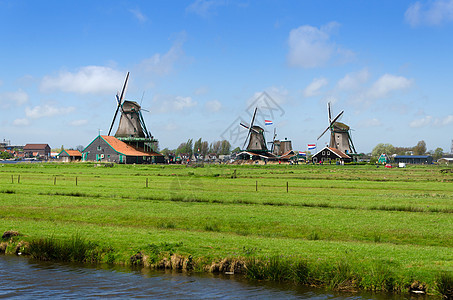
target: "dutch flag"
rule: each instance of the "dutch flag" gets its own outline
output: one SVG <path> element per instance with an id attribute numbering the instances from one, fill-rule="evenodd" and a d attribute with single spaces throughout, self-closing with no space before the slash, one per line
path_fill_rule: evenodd
<path id="1" fill-rule="evenodd" d="M 300 151 L 299 150 L 299 155 L 304 156 L 306 156 L 306 152 Z"/>
<path id="2" fill-rule="evenodd" d="M 265 120 L 265 125 L 271 125 L 274 123 L 270 120 Z"/>
<path id="3" fill-rule="evenodd" d="M 316 149 L 316 144 L 308 144 L 308 150 L 312 150 Z"/>

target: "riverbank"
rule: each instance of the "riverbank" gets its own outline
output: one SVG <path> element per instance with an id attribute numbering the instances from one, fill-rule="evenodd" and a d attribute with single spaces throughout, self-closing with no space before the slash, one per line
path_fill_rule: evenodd
<path id="1" fill-rule="evenodd" d="M 243 272 L 250 278 L 281 281 L 292 281 L 338 289 L 354 290 L 361 289 L 407 293 L 410 288 L 438 294 L 441 275 L 453 272 L 453 241 L 452 224 L 453 201 L 452 174 L 442 174 L 437 167 L 413 167 L 405 169 L 387 169 L 370 166 L 208 166 L 193 168 L 177 166 L 132 166 L 96 167 L 92 164 L 19 164 L 0 167 L 0 230 L 15 230 L 23 235 L 14 242 L 25 241 L 30 242 L 42 240 L 71 241 L 77 236 L 82 240 L 95 246 L 89 257 L 103 263 L 142 264 L 147 267 L 163 267 L 196 271 Z M 14 246 L 9 246 L 9 252 L 15 252 Z"/>

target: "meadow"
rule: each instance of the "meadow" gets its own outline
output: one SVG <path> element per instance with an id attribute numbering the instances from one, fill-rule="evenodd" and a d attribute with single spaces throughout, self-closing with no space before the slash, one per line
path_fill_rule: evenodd
<path id="1" fill-rule="evenodd" d="M 338 289 L 352 290 L 361 289 L 405 292 L 410 288 L 431 293 L 448 293 L 453 275 L 453 173 L 441 173 L 441 166 L 416 166 L 388 169 L 371 165 L 278 165 L 256 166 L 222 165 L 167 166 L 153 165 L 99 165 L 91 163 L 60 164 L 44 163 L 40 164 L 0 164 L 0 231 L 14 230 L 22 235 L 13 239 L 8 251 L 20 241 L 28 241 L 34 250 L 49 242 L 64 241 L 73 245 L 86 243 L 86 254 L 81 260 L 100 262 L 175 267 L 175 256 L 182 258 L 179 268 L 195 271 L 214 271 L 243 272 L 250 278 L 265 280 L 286 280 Z"/>

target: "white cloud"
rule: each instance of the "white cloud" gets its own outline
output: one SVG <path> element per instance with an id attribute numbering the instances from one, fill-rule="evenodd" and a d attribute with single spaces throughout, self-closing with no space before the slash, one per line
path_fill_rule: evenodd
<path id="1" fill-rule="evenodd" d="M 433 119 L 432 116 L 427 116 L 422 118 L 414 120 L 411 122 L 410 122 L 409 126 L 412 128 L 417 128 L 424 127 L 430 125 Z"/>
<path id="2" fill-rule="evenodd" d="M 92 94 L 111 93 L 123 86 L 125 75 L 124 73 L 107 67 L 99 66 L 87 66 L 79 69 L 77 72 L 73 73 L 66 71 L 62 71 L 57 77 L 45 76 L 43 79 L 40 87 L 42 91 L 47 91 L 60 90 L 66 92 L 72 92 L 82 94 Z"/>
<path id="3" fill-rule="evenodd" d="M 88 120 L 84 119 L 80 119 L 82 120 L 74 120 L 68 123 L 72 126 L 82 126 L 88 124 Z"/>
<path id="4" fill-rule="evenodd" d="M 25 113 L 27 117 L 32 119 L 36 119 L 44 117 L 49 117 L 57 115 L 62 115 L 70 113 L 74 111 L 76 109 L 73 107 L 55 107 L 47 104 L 42 106 L 39 105 L 32 108 L 28 107 L 25 108 Z"/>
<path id="5" fill-rule="evenodd" d="M 153 56 L 142 61 L 138 66 L 147 72 L 151 72 L 161 76 L 169 74 L 173 69 L 175 63 L 180 60 L 184 57 L 183 45 L 186 39 L 186 35 L 183 31 L 178 37 L 172 46 L 167 52 L 163 54 L 157 53 L 153 55 Z"/>
<path id="6" fill-rule="evenodd" d="M 20 88 L 18 91 L 14 92 L 7 92 L 0 94 L 0 103 L 3 109 L 7 109 L 11 107 L 11 105 L 18 106 L 22 105 L 28 102 L 29 98 L 28 94 L 22 90 Z"/>
<path id="7" fill-rule="evenodd" d="M 363 70 L 356 72 L 346 74 L 343 78 L 339 80 L 336 86 L 338 89 L 343 90 L 355 90 L 359 89 L 361 85 L 367 82 L 369 78 L 369 74 L 368 70 L 364 69 Z"/>
<path id="8" fill-rule="evenodd" d="M 144 15 L 143 14 L 139 9 L 130 9 L 129 12 L 131 12 L 134 16 L 139 22 L 143 23 L 147 21 L 147 17 Z"/>
<path id="9" fill-rule="evenodd" d="M 192 98 L 191 97 L 187 97 L 177 96 L 174 101 L 173 104 L 174 108 L 177 110 L 183 110 L 183 109 L 192 107 L 197 105 L 197 102 L 192 100 Z"/>
<path id="10" fill-rule="evenodd" d="M 438 0 L 434 1 L 431 1 L 423 5 L 420 1 L 414 3 L 406 10 L 405 15 L 405 20 L 413 27 L 421 25 L 426 25 L 431 26 L 440 25 L 447 22 L 453 21 L 453 0 Z"/>
<path id="11" fill-rule="evenodd" d="M 447 116 L 442 119 L 441 118 L 440 124 L 444 126 L 449 125 L 453 123 L 453 115 L 449 115 Z"/>
<path id="12" fill-rule="evenodd" d="M 326 78 L 316 78 L 303 90 L 304 97 L 310 97 L 315 96 L 319 94 L 321 89 L 328 84 L 328 82 Z"/>
<path id="13" fill-rule="evenodd" d="M 375 99 L 388 97 L 389 94 L 394 91 L 403 90 L 409 88 L 412 84 L 412 80 L 406 78 L 402 76 L 397 76 L 389 74 L 385 74 L 379 78 L 372 86 L 368 91 L 367 94 L 368 97 Z"/>
<path id="14" fill-rule="evenodd" d="M 212 14 L 213 14 L 215 8 L 226 4 L 226 2 L 222 0 L 197 0 L 191 4 L 186 8 L 186 12 L 193 13 L 197 14 L 202 17 L 207 17 Z"/>
<path id="15" fill-rule="evenodd" d="M 26 126 L 30 124 L 29 120 L 25 118 L 20 118 L 22 119 L 16 119 L 13 121 L 13 125 L 16 126 Z"/>
<path id="16" fill-rule="evenodd" d="M 347 49 L 337 46 L 330 38 L 332 32 L 340 26 L 335 21 L 319 28 L 307 25 L 301 26 L 290 31 L 288 42 L 289 46 L 289 52 L 287 58 L 290 66 L 308 68 L 312 68 L 326 65 L 333 57 L 337 57 L 341 61 L 345 59 L 349 60 L 352 55 L 353 57 L 353 52 Z"/>
<path id="17" fill-rule="evenodd" d="M 205 103 L 205 108 L 210 112 L 217 112 L 221 110 L 222 106 L 221 102 L 217 100 L 213 100 Z"/>
<path id="18" fill-rule="evenodd" d="M 158 109 L 154 112 L 163 112 L 182 111 L 193 107 L 199 104 L 190 97 L 177 96 L 163 95 L 158 95 L 154 97 L 153 101 Z"/>
<path id="19" fill-rule="evenodd" d="M 358 127 L 362 128 L 373 127 L 377 127 L 382 126 L 382 125 L 381 121 L 376 118 L 370 118 L 372 119 L 367 119 L 362 121 L 357 124 L 359 125 Z"/>
<path id="20" fill-rule="evenodd" d="M 207 94 L 209 90 L 208 87 L 203 86 L 201 87 L 200 87 L 194 91 L 194 94 L 197 95 L 203 95 Z"/>
<path id="21" fill-rule="evenodd" d="M 427 115 L 427 116 L 417 119 L 413 120 L 409 125 L 411 128 L 416 128 L 425 127 L 430 125 L 440 127 L 447 126 L 451 124 L 453 124 L 453 115 L 448 115 L 444 117 L 439 117 L 435 118 L 431 115 Z"/>

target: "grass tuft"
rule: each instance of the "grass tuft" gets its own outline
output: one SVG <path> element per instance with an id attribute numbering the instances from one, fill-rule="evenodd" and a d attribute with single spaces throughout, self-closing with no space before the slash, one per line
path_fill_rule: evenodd
<path id="1" fill-rule="evenodd" d="M 436 286 L 437 289 L 440 294 L 442 294 L 445 299 L 453 299 L 453 274 L 451 273 L 443 272 L 438 274 L 435 282 Z"/>

